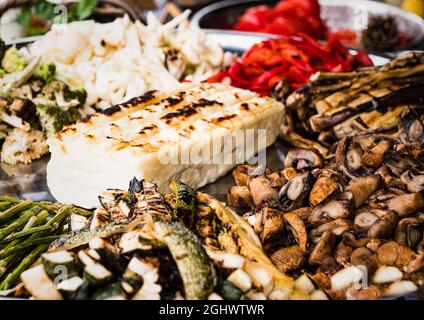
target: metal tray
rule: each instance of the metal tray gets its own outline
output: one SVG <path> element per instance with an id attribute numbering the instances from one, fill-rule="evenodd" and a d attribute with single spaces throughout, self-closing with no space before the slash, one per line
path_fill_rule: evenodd
<path id="1" fill-rule="evenodd" d="M 358 0 L 352 1 L 330 0 L 319 0 L 321 7 L 321 16 L 330 30 L 334 31 L 342 29 L 351 29 L 357 31 L 362 31 L 366 26 L 366 18 L 375 15 L 390 15 L 394 16 L 398 24 L 400 31 L 406 34 L 410 40 L 402 47 L 398 47 L 397 50 L 402 50 L 413 47 L 421 42 L 424 38 L 424 20 L 415 14 L 390 5 L 373 1 Z M 197 12 L 193 17 L 192 21 L 202 28 L 219 29 L 231 29 L 231 26 L 235 24 L 240 16 L 250 7 L 262 4 L 275 5 L 279 0 L 226 0 L 208 6 Z"/>
<path id="2" fill-rule="evenodd" d="M 39 201 L 44 200 L 54 201 L 55 200 L 48 190 L 46 178 L 46 166 L 49 160 L 50 156 L 48 155 L 27 165 L 23 164 L 13 166 L 4 163 L 0 163 L 0 194 Z M 254 43 L 261 41 L 270 37 L 270 35 L 258 34 L 252 35 L 230 31 L 224 31 L 206 30 L 209 36 L 213 38 L 221 44 L 225 50 L 240 54 Z M 267 149 L 267 165 L 274 170 L 282 169 L 284 158 L 289 148 L 287 143 L 279 139 L 275 143 Z M 222 201 L 226 201 L 226 194 L 229 189 L 234 183 L 231 172 L 212 183 L 200 189 Z M 384 57 L 374 55 L 370 55 L 375 65 L 381 65 L 387 63 L 388 59 Z M 397 299 L 406 300 L 415 300 L 419 299 L 417 295 L 413 294 L 399 298 L 388 298 L 383 300 L 393 300 Z M 0 300 L 23 300 L 18 298 L 0 297 Z M 27 45 L 29 40 L 24 40 Z M 25 44 L 17 42 L 16 44 Z"/>

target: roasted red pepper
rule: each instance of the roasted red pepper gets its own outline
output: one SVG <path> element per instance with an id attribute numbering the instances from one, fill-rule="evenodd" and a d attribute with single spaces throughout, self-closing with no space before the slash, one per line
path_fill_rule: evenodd
<path id="1" fill-rule="evenodd" d="M 254 7 L 247 10 L 234 27 L 235 30 L 244 31 L 261 32 L 288 36 L 300 33 L 306 34 L 317 39 L 325 39 L 327 31 L 320 17 L 320 7 L 317 0 L 286 0 L 278 3 L 275 7 L 271 7 L 263 5 Z"/>
<path id="2" fill-rule="evenodd" d="M 254 91 L 264 95 L 270 94 L 274 86 L 280 81 L 285 80 L 290 84 L 292 90 L 299 88 L 308 82 L 311 75 L 317 71 L 347 71 L 362 66 L 369 66 L 373 64 L 366 53 L 360 52 L 355 55 L 350 54 L 348 50 L 337 39 L 333 39 L 322 45 L 307 35 L 297 35 L 299 36 L 267 40 L 256 44 L 246 51 L 243 56 L 232 64 L 226 71 L 222 71 L 209 79 L 208 82 L 220 82 L 227 78 L 231 79 L 231 84 L 234 86 Z"/>

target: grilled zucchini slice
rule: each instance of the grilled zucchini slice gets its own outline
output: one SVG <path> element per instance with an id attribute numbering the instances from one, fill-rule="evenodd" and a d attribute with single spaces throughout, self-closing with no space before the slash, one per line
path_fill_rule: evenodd
<path id="1" fill-rule="evenodd" d="M 167 246 L 172 256 L 176 263 L 184 285 L 185 294 L 185 298 L 190 300 L 205 299 L 212 293 L 216 283 L 216 277 L 215 270 L 207 254 L 195 234 L 181 223 L 177 222 L 167 222 L 159 221 L 155 223 L 155 231 L 159 237 Z"/>
<path id="2" fill-rule="evenodd" d="M 42 263 L 44 267 L 45 271 L 51 279 L 55 279 L 57 276 L 62 275 L 63 272 L 66 272 L 66 277 L 67 279 L 79 274 L 82 269 L 82 265 L 77 258 L 72 252 L 66 251 L 59 251 L 55 252 L 46 253 L 42 255 Z"/>
<path id="3" fill-rule="evenodd" d="M 89 242 L 90 249 L 95 251 L 100 259 L 101 264 L 105 266 L 109 270 L 116 274 L 122 274 L 124 268 L 122 264 L 118 253 L 115 247 L 110 243 L 106 240 L 102 238 L 95 238 Z"/>
<path id="4" fill-rule="evenodd" d="M 82 250 L 78 252 L 78 256 L 82 263 L 85 265 L 83 275 L 84 279 L 89 282 L 92 287 L 98 287 L 106 285 L 112 282 L 114 278 L 112 272 L 107 269 L 102 265 L 94 260 L 85 252 Z"/>
<path id="5" fill-rule="evenodd" d="M 57 285 L 57 288 L 65 299 L 74 299 L 77 295 L 80 289 L 83 288 L 84 281 L 82 278 L 78 276 L 74 276 L 61 282 Z"/>
<path id="6" fill-rule="evenodd" d="M 95 300 L 126 300 L 126 295 L 119 282 L 116 282 L 98 290 L 93 294 L 92 299 Z"/>

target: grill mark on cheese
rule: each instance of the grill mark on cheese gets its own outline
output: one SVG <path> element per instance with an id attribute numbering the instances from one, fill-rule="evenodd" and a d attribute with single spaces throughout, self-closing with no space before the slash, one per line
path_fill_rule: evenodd
<path id="1" fill-rule="evenodd" d="M 165 101 L 169 104 L 164 107 L 168 108 L 171 107 L 180 103 L 185 100 L 184 99 L 184 98 L 180 96 L 176 97 L 178 98 L 170 97 L 166 98 Z"/>
<path id="2" fill-rule="evenodd" d="M 185 91 L 179 92 L 167 97 L 163 97 L 158 102 L 159 107 L 154 106 L 155 115 L 150 117 L 150 112 L 143 111 L 147 108 L 152 110 L 153 100 L 150 105 L 145 105 L 134 110 L 122 111 L 126 114 L 114 120 L 119 123 L 119 131 L 114 132 L 105 139 L 103 143 L 109 142 L 109 146 L 116 150 L 121 150 L 127 147 L 142 147 L 147 151 L 152 151 L 170 144 L 174 144 L 174 140 L 167 135 L 178 137 L 183 130 L 188 134 L 191 130 L 195 134 L 197 130 L 205 130 L 204 126 L 198 127 L 191 124 L 206 118 L 208 120 L 215 118 L 216 123 L 212 123 L 207 127 L 207 131 L 211 130 L 215 127 L 231 129 L 228 125 L 224 126 L 222 123 L 228 114 L 238 114 L 237 110 L 242 110 L 240 105 L 245 102 L 252 106 L 255 105 L 260 106 L 269 103 L 269 98 L 259 97 L 253 93 L 248 92 L 222 85 L 215 85 L 203 84 L 202 87 L 195 87 L 188 92 Z M 171 116 L 172 125 L 165 121 L 169 119 L 159 119 L 170 113 L 169 109 L 174 109 L 173 112 L 180 111 L 182 118 L 174 118 L 180 121 L 173 121 Z M 137 113 L 144 113 L 149 116 L 133 124 L 127 120 L 129 115 L 134 114 L 134 118 L 138 118 Z M 102 136 L 106 138 L 106 131 L 100 127 L 90 131 L 96 133 L 97 141 L 101 141 Z M 254 108 L 251 110 L 245 110 L 241 113 L 243 117 L 251 116 L 262 111 Z M 140 134 L 140 128 L 148 127 L 153 124 L 158 125 L 156 130 L 150 130 Z M 177 100 L 182 102 L 176 104 L 168 108 L 169 101 L 176 102 Z M 187 117 L 187 110 L 181 112 L 188 107 L 188 113 L 193 114 Z M 231 108 L 232 112 L 225 112 L 223 111 Z M 232 124 L 237 125 L 240 120 L 237 120 Z M 254 102 L 259 98 L 260 104 Z M 182 107 L 178 104 L 185 103 Z M 146 148 L 146 142 L 150 144 Z M 129 123 L 130 128 L 126 129 Z M 162 140 L 164 136 L 168 138 Z M 102 118 L 107 116 L 100 115 Z M 191 108 L 196 109 L 195 112 Z"/>
<path id="3" fill-rule="evenodd" d="M 133 98 L 121 104 L 111 107 L 100 112 L 88 115 L 76 123 L 73 127 L 81 131 L 82 134 L 87 133 L 87 132 L 90 127 L 86 125 L 94 125 L 94 121 L 97 117 L 101 121 L 105 116 L 106 118 L 104 119 L 109 121 L 113 121 L 118 120 L 111 116 L 123 110 L 123 108 L 128 109 L 136 109 L 141 108 L 149 102 L 153 103 L 154 100 L 159 99 L 159 92 L 156 90 L 152 90 L 147 92 L 143 95 L 138 97 Z M 56 135 L 61 141 L 62 137 L 60 134 L 67 133 L 62 130 L 57 133 Z M 104 125 L 109 123 L 105 120 Z M 125 118 L 125 114 L 121 116 Z M 82 130 L 83 128 L 87 130 Z"/>
<path id="4" fill-rule="evenodd" d="M 138 133 L 142 135 L 146 134 L 146 131 L 150 131 L 155 129 L 158 128 L 155 124 L 153 124 L 149 126 L 146 126 L 139 131 Z"/>
<path id="5" fill-rule="evenodd" d="M 229 120 L 237 116 L 236 114 L 232 114 L 228 115 L 222 116 L 215 118 L 213 118 L 209 121 L 215 124 L 218 124 L 227 120 Z"/>
<path id="6" fill-rule="evenodd" d="M 240 105 L 240 109 L 242 110 L 249 111 L 249 107 L 248 103 L 243 103 Z"/>
<path id="7" fill-rule="evenodd" d="M 166 114 L 159 119 L 167 120 L 166 121 L 167 124 L 171 123 L 173 120 L 181 118 L 187 118 L 199 112 L 198 109 L 201 108 L 212 106 L 216 105 L 223 106 L 223 103 L 215 100 L 209 100 L 202 98 L 197 102 L 192 102 L 192 103 L 188 105 L 178 109 L 174 112 L 171 112 Z"/>
<path id="8" fill-rule="evenodd" d="M 109 116 L 110 116 L 120 111 L 121 111 L 121 107 L 120 105 L 116 105 L 114 106 L 113 106 L 102 111 L 101 114 L 103 114 Z"/>
<path id="9" fill-rule="evenodd" d="M 209 112 L 206 114 L 200 112 L 199 114 L 174 123 L 171 127 L 170 123 L 165 126 L 159 126 L 159 128 L 164 129 L 168 132 L 170 132 L 175 135 L 184 138 L 189 138 L 191 133 L 189 129 L 197 130 L 193 125 L 196 121 L 206 121 L 210 126 L 208 130 L 221 127 L 222 128 L 231 129 L 230 125 L 223 125 L 224 119 L 220 119 L 221 121 L 209 122 L 214 118 L 224 117 L 234 113 L 236 115 L 230 118 L 235 118 L 239 114 L 240 104 L 245 102 L 241 101 L 237 102 L 232 101 L 230 105 L 234 112 L 223 112 L 229 108 L 229 106 L 223 108 L 218 105 L 211 109 L 206 110 L 215 110 L 211 113 Z M 160 134 L 161 130 L 157 130 L 158 134 L 146 135 L 136 138 L 131 145 L 132 146 L 136 145 L 144 141 L 148 141 L 152 144 L 160 146 L 161 142 L 157 139 Z M 268 101 L 268 99 L 255 96 L 248 96 L 244 101 L 251 105 L 255 104 L 259 107 Z M 255 109 L 257 110 L 243 111 L 243 118 L 247 116 L 253 116 L 263 111 L 266 111 L 266 106 L 263 110 Z M 261 105 L 255 102 L 257 99 L 261 99 Z M 205 110 L 201 108 L 200 111 Z"/>

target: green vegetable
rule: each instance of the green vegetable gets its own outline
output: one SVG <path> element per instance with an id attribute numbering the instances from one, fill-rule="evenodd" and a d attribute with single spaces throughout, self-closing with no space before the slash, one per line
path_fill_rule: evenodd
<path id="1" fill-rule="evenodd" d="M 2 259 L 10 255 L 20 251 L 36 245 L 43 244 L 50 244 L 53 240 L 57 239 L 58 236 L 48 236 L 46 237 L 33 239 L 29 239 L 18 244 L 8 249 L 6 249 L 0 250 L 0 259 Z"/>
<path id="2" fill-rule="evenodd" d="M 220 284 L 218 288 L 217 293 L 221 296 L 226 300 L 240 300 L 241 294 L 242 296 L 242 291 L 238 288 L 234 286 L 230 281 L 225 280 L 220 283 Z"/>
<path id="3" fill-rule="evenodd" d="M 70 90 L 65 97 L 66 98 L 73 99 L 77 99 L 80 103 L 80 105 L 84 105 L 86 101 L 87 97 L 87 93 L 85 89 L 83 88 L 77 88 Z"/>
<path id="4" fill-rule="evenodd" d="M 53 135 L 57 132 L 61 130 L 64 126 L 74 122 L 80 119 L 81 115 L 76 108 L 69 108 L 69 110 L 64 110 L 57 106 L 53 105 L 37 105 L 36 107 L 39 120 L 44 133 L 49 137 Z"/>
<path id="5" fill-rule="evenodd" d="M 196 191 L 187 185 L 179 181 L 171 181 L 171 188 L 174 192 L 176 197 L 176 202 L 174 208 L 173 215 L 173 219 L 181 222 L 188 227 L 192 228 L 194 223 L 194 218 L 197 212 L 197 196 Z"/>
<path id="6" fill-rule="evenodd" d="M 9 224 L 4 228 L 0 231 L 0 240 L 2 240 L 8 236 L 8 235 L 17 230 L 19 230 L 19 228 L 24 226 L 31 217 L 36 215 L 37 214 L 41 211 L 41 208 L 35 206 L 30 209 L 23 212 L 22 213 L 15 221 Z"/>
<path id="7" fill-rule="evenodd" d="M 57 276 L 60 271 L 57 267 L 65 267 L 67 272 L 67 279 L 78 274 L 82 268 L 82 265 L 73 253 L 66 251 L 59 251 L 57 252 L 46 253 L 42 255 L 42 262 L 45 270 L 49 277 L 53 279 Z"/>
<path id="8" fill-rule="evenodd" d="M 17 18 L 17 22 L 24 28 L 25 32 L 28 36 L 42 35 L 48 31 L 50 23 L 63 23 L 83 20 L 89 17 L 97 6 L 98 0 L 81 0 L 68 6 L 68 11 L 66 15 L 55 12 L 56 4 L 43 0 L 38 0 L 34 6 L 28 5 L 22 7 L 19 15 Z M 32 20 L 33 15 L 37 17 L 37 23 L 32 23 L 33 19 Z"/>
<path id="9" fill-rule="evenodd" d="M 27 255 L 11 273 L 9 273 L 5 280 L 0 284 L 0 290 L 6 290 L 13 287 L 18 283 L 20 279 L 20 275 L 30 266 L 36 261 L 41 254 L 47 250 L 49 243 L 45 244 L 41 244 L 36 247 L 29 255 Z"/>
<path id="10" fill-rule="evenodd" d="M 155 230 L 164 241 L 177 265 L 182 280 L 184 285 L 185 298 L 190 300 L 205 299 L 212 293 L 216 283 L 216 277 L 215 270 L 208 256 L 196 235 L 190 230 L 182 224 L 178 222 L 165 222 L 159 221 L 155 223 Z"/>
<path id="11" fill-rule="evenodd" d="M 36 67 L 32 76 L 37 79 L 41 79 L 48 83 L 52 82 L 54 80 L 56 69 L 56 67 L 54 63 L 47 63 L 43 64 L 40 64 Z"/>
<path id="12" fill-rule="evenodd" d="M 91 240 L 89 244 L 90 248 L 96 251 L 96 252 L 100 258 L 100 262 L 109 270 L 110 270 L 115 274 L 121 274 L 124 270 L 120 260 L 119 255 L 116 251 L 114 246 L 102 238 L 96 238 Z"/>
<path id="13" fill-rule="evenodd" d="M 80 292 L 84 291 L 84 280 L 78 276 L 75 276 L 68 279 L 62 281 L 58 284 L 57 288 L 65 299 L 74 299 Z"/>
<path id="14" fill-rule="evenodd" d="M 111 284 L 95 292 L 92 297 L 93 300 L 102 300 L 106 299 L 115 300 L 125 300 L 126 298 L 125 292 L 123 290 L 119 282 L 118 282 Z"/>
<path id="15" fill-rule="evenodd" d="M 96 0 L 83 0 L 79 1 L 70 8 L 69 13 L 69 20 L 72 21 L 76 21 L 83 20 L 89 17 L 97 6 L 98 1 Z"/>
<path id="16" fill-rule="evenodd" d="M 28 64 L 27 60 L 24 58 L 16 48 L 17 47 L 11 47 L 6 51 L 2 60 L 1 63 L 2 68 L 8 73 L 12 73 L 22 71 Z"/>
<path id="17" fill-rule="evenodd" d="M 24 210 L 30 207 L 33 203 L 31 200 L 27 200 L 19 203 L 1 213 L 0 214 L 0 220 L 6 219 L 18 214 Z"/>

